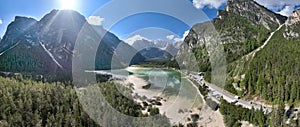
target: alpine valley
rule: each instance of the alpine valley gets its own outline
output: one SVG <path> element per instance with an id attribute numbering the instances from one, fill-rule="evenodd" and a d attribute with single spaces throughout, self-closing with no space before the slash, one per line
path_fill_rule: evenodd
<path id="1" fill-rule="evenodd" d="M 219 10 L 217 16 L 212 20 L 195 24 L 184 39 L 179 42 L 169 42 L 162 40 L 150 40 L 145 37 L 136 35 L 123 41 L 102 26 L 89 24 L 87 19 L 77 11 L 69 10 L 53 10 L 38 20 L 29 17 L 15 16 L 14 20 L 8 26 L 4 36 L 0 40 L 0 126 L 114 126 L 168 126 L 184 126 L 189 127 L 212 126 L 245 127 L 249 126 L 270 127 L 300 127 L 300 9 L 294 10 L 290 16 L 286 17 L 270 10 L 253 0 L 228 0 L 224 10 Z M 99 76 L 100 80 L 87 85 L 76 86 L 75 83 L 84 83 L 88 82 L 83 75 L 79 74 L 75 76 L 77 67 L 83 65 L 91 65 L 91 67 L 78 71 Z M 110 107 L 121 113 L 132 117 L 125 119 L 120 115 L 105 108 Z M 83 110 L 86 105 L 92 105 L 88 110 Z M 78 63 L 74 64 L 75 58 L 80 58 Z M 77 78 L 83 78 L 78 82 L 73 81 Z M 188 102 L 193 102 L 191 106 L 187 108 Z M 83 99 L 85 95 L 92 98 Z M 95 54 L 87 53 L 95 50 Z M 123 71 L 129 74 L 123 76 Z M 183 102 L 178 105 L 173 102 Z M 132 118 L 142 118 L 137 120 Z"/>

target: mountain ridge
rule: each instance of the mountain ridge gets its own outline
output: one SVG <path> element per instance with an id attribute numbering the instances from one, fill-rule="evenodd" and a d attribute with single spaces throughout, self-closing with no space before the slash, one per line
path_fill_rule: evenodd
<path id="1" fill-rule="evenodd" d="M 53 10 L 38 21 L 31 18 L 27 18 L 16 16 L 16 21 L 10 24 L 0 44 L 5 46 L 0 47 L 3 51 L 0 56 L 0 71 L 24 73 L 37 75 L 43 75 L 50 80 L 69 80 L 72 76 L 72 61 L 75 50 L 74 47 L 78 37 L 83 28 L 88 30 L 84 37 L 89 37 L 92 41 L 85 43 L 101 44 L 91 48 L 98 48 L 97 52 L 94 69 L 110 69 L 111 67 L 112 56 L 116 56 L 117 61 L 114 63 L 119 63 L 113 66 L 116 67 L 127 66 L 123 63 L 129 61 L 124 59 L 126 54 L 121 51 L 115 52 L 115 50 L 119 45 L 129 53 L 133 53 L 137 52 L 133 48 L 121 41 L 118 37 L 102 28 L 96 27 L 88 24 L 84 16 L 75 11 L 69 10 Z M 144 59 L 141 55 L 137 53 L 133 60 L 126 64 L 136 63 Z M 22 23 L 22 19 L 28 21 Z M 14 30 L 20 30 L 15 32 Z"/>
<path id="2" fill-rule="evenodd" d="M 280 19 L 277 18 L 278 15 L 253 1 L 254 0 L 235 0 L 233 1 L 228 1 L 225 10 L 219 10 L 216 18 L 211 21 L 197 24 L 193 26 L 188 35 L 184 40 L 185 45 L 183 45 L 179 51 L 179 55 L 177 55 L 177 59 L 183 52 L 194 52 L 198 62 L 199 70 L 204 72 L 211 70 L 210 60 L 209 56 L 210 52 L 209 48 L 212 43 L 216 45 L 223 45 L 226 56 L 226 60 L 228 64 L 238 59 L 254 50 L 262 45 L 272 31 L 276 30 L 286 17 L 279 15 Z"/>
<path id="3" fill-rule="evenodd" d="M 256 24 L 260 24 L 264 26 L 268 29 L 272 29 L 273 30 L 277 28 L 278 28 L 279 25 L 284 23 L 286 21 L 287 17 L 281 15 L 273 12 L 268 9 L 265 7 L 257 3 L 256 1 L 252 0 L 228 0 L 227 2 L 225 11 L 235 13 L 239 15 L 247 18 L 252 22 Z M 277 24 L 277 26 L 273 26 L 272 22 L 276 22 Z"/>
<path id="4" fill-rule="evenodd" d="M 228 91 L 239 96 L 249 98 L 247 99 L 258 98 L 270 103 L 283 103 L 296 104 L 299 102 L 300 90 L 297 86 L 300 82 L 299 77 L 299 61 L 300 23 L 300 9 L 295 10 L 289 17 L 281 16 L 269 10 L 260 5 L 250 6 L 252 4 L 258 4 L 251 0 L 237 0 L 232 4 L 232 0 L 227 3 L 229 4 L 225 10 L 220 10 L 217 18 L 209 22 L 197 24 L 191 29 L 189 34 L 185 39 L 184 43 L 186 43 L 189 47 L 182 47 L 179 51 L 193 51 L 198 62 L 199 70 L 205 72 L 205 79 L 210 82 L 212 67 L 209 54 L 209 45 L 214 44 L 216 41 L 212 37 L 220 37 L 220 41 L 216 44 L 221 44 L 224 48 L 224 52 L 226 53 L 227 69 L 225 86 L 222 84 L 216 84 Z M 219 32 L 219 36 L 212 36 L 210 31 L 214 31 Z M 247 57 L 246 54 L 250 54 L 253 58 Z M 259 10 L 259 13 L 258 13 L 254 10 Z"/>
<path id="5" fill-rule="evenodd" d="M 13 20 L 9 25 L 8 24 L 7 30 L 4 35 L 0 42 L 0 52 L 2 52 L 8 48 L 8 47 L 13 45 L 17 42 L 13 41 L 19 36 L 23 34 L 33 25 L 37 23 L 38 21 L 32 18 L 20 16 L 15 16 L 14 22 Z"/>
<path id="6" fill-rule="evenodd" d="M 204 73 L 204 77 L 206 81 L 215 85 L 241 98 L 251 104 L 253 103 L 268 107 L 272 105 L 272 113 L 268 114 L 266 118 L 267 124 L 254 122 L 250 119 L 248 122 L 261 126 L 298 126 L 297 122 L 299 118 L 294 117 L 297 113 L 292 110 L 299 108 L 300 98 L 300 89 L 299 85 L 300 81 L 300 65 L 299 61 L 300 51 L 300 9 L 294 11 L 288 18 L 279 16 L 278 20 L 275 13 L 265 9 L 261 5 L 257 5 L 260 9 L 250 5 L 257 2 L 250 0 L 233 0 L 236 2 L 234 6 L 228 5 L 225 10 L 220 10 L 217 17 L 210 22 L 201 23 L 194 25 L 184 42 L 187 46 L 183 45 L 180 50 L 176 58 L 187 57 L 183 52 L 193 52 L 198 62 L 199 71 Z M 227 63 L 224 64 L 227 70 L 223 74 L 221 69 L 217 68 L 214 64 L 219 62 L 218 60 L 212 61 L 216 56 L 210 56 L 210 45 L 214 45 L 224 47 L 224 51 Z M 241 125 L 240 120 L 234 114 L 236 111 L 228 111 L 233 113 L 232 115 L 228 115 L 226 110 L 224 110 L 225 122 L 227 126 Z M 226 82 L 217 82 L 216 79 L 220 76 Z M 190 66 L 186 60 L 181 63 L 187 67 Z M 215 75 L 212 71 L 221 72 L 221 75 Z M 232 104 L 234 109 L 239 104 Z M 244 103 L 243 101 L 238 100 L 238 103 Z M 290 116 L 284 114 L 288 111 Z M 213 38 L 220 38 L 220 42 L 216 39 Z M 274 16 L 275 20 L 270 18 Z M 250 11 L 246 9 L 250 7 Z M 249 6 L 245 8 L 242 6 Z"/>

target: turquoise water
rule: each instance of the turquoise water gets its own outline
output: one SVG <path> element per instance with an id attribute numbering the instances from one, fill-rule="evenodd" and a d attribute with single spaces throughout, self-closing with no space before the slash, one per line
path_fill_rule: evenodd
<path id="1" fill-rule="evenodd" d="M 185 77 L 185 76 L 178 72 L 173 70 L 157 68 L 140 68 L 136 67 L 133 69 L 128 69 L 131 75 L 134 75 L 143 79 L 146 81 L 151 85 L 149 89 L 146 90 L 155 90 L 160 89 L 164 95 L 172 96 L 180 94 L 187 97 L 191 97 L 195 96 L 195 89 L 192 85 Z"/>
<path id="2" fill-rule="evenodd" d="M 145 87 L 144 89 L 153 91 L 161 93 L 167 96 L 177 96 L 184 97 L 190 99 L 194 98 L 197 93 L 197 90 L 185 76 L 177 71 L 168 69 L 160 68 L 147 68 L 143 67 L 133 66 L 134 67 L 129 67 L 125 69 L 113 70 L 108 71 L 106 72 L 111 73 L 117 76 L 124 77 L 131 76 L 135 76 L 140 78 L 146 81 L 150 87 Z"/>

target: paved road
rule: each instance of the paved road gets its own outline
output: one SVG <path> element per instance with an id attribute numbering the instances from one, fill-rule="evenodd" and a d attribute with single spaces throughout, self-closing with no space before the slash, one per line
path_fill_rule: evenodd
<path id="1" fill-rule="evenodd" d="M 219 102 L 219 97 L 223 97 L 227 102 L 236 102 L 236 105 L 240 105 L 244 107 L 249 109 L 253 108 L 257 110 L 259 110 L 262 106 L 265 113 L 268 112 L 268 113 L 272 111 L 272 108 L 268 107 L 265 107 L 261 105 L 252 103 L 248 101 L 241 99 L 237 99 L 236 96 L 216 86 L 205 81 L 204 82 L 204 78 L 202 76 L 190 74 L 189 76 L 194 80 L 196 80 L 200 85 L 204 85 L 208 86 L 209 90 L 211 91 L 209 94 L 209 95 L 214 101 Z M 284 25 L 285 24 L 281 24 L 274 32 L 272 32 L 262 46 L 261 46 L 244 57 L 248 58 L 250 55 L 252 59 L 253 58 L 257 52 L 264 48 L 268 43 L 276 32 L 280 30 Z"/>
<path id="2" fill-rule="evenodd" d="M 219 87 L 209 83 L 205 81 L 204 80 L 202 76 L 190 74 L 189 77 L 194 80 L 198 82 L 201 85 L 206 85 L 210 91 L 209 96 L 215 101 L 219 103 L 219 97 L 224 97 L 222 98 L 228 102 L 232 102 L 236 101 L 236 105 L 240 105 L 246 108 L 251 109 L 252 107 L 258 111 L 262 106 L 265 113 L 270 113 L 272 110 L 272 108 L 268 107 L 264 107 L 263 106 L 256 104 L 250 102 L 242 99 L 236 99 L 236 96 L 226 91 Z"/>

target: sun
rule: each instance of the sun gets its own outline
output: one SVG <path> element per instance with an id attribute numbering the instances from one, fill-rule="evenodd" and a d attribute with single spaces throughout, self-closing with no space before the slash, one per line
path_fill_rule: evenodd
<path id="1" fill-rule="evenodd" d="M 60 5 L 61 7 L 59 8 L 64 9 L 75 9 L 76 7 L 76 0 L 60 0 Z"/>

